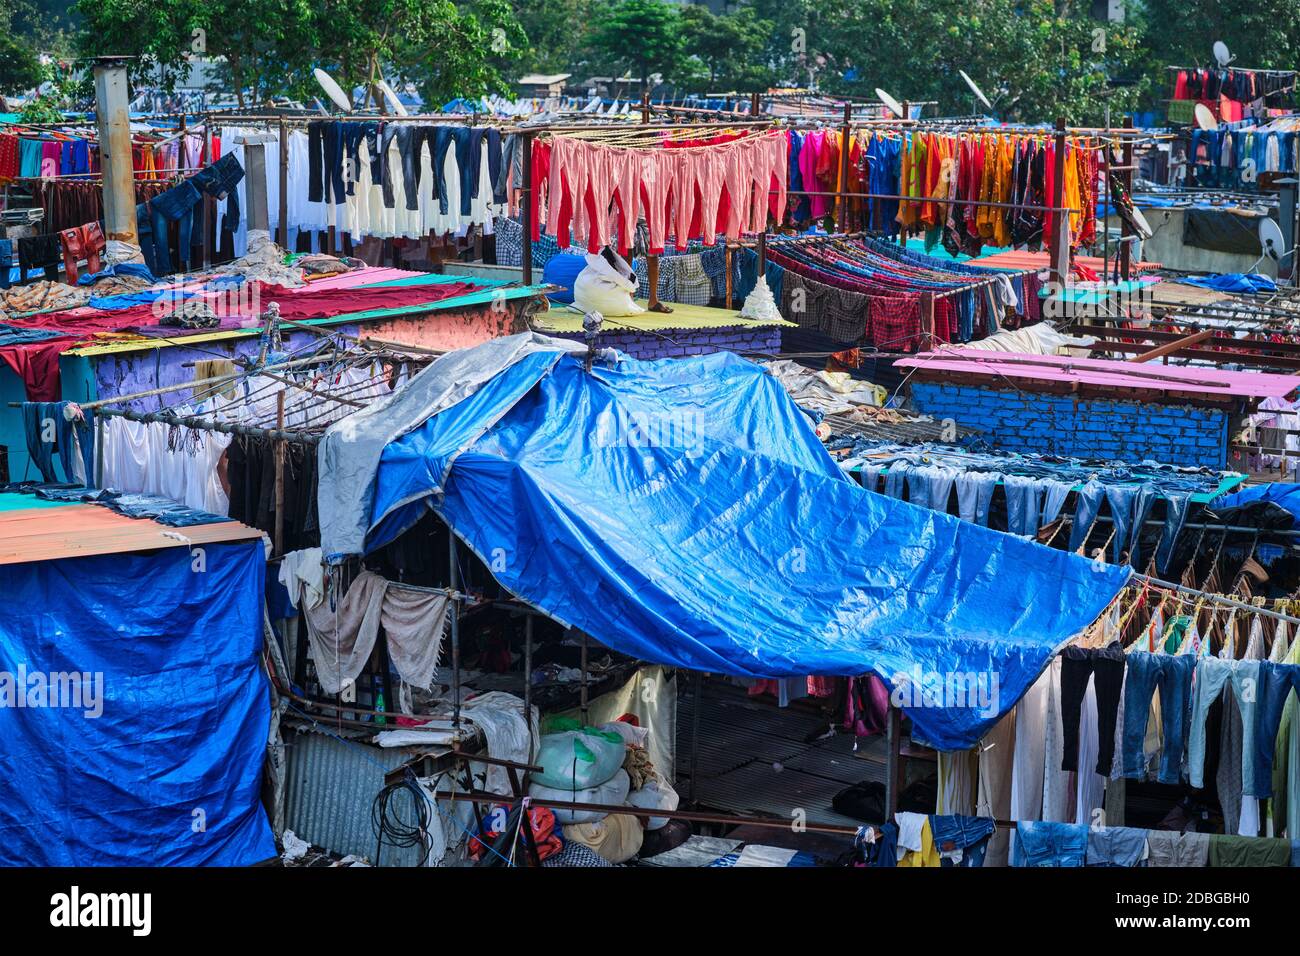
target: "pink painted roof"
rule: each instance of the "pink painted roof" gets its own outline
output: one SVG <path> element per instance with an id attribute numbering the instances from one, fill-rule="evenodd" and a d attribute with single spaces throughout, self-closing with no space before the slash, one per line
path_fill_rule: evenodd
<path id="1" fill-rule="evenodd" d="M 954 348 L 924 353 L 895 362 L 896 367 L 955 372 L 1001 378 L 1031 379 L 1112 387 L 1200 394 L 1217 397 L 1236 396 L 1255 398 L 1283 398 L 1300 386 L 1300 376 L 1253 372 L 1227 371 L 1204 367 L 1125 362 L 1120 360 L 1049 355 L 1002 353 Z"/>

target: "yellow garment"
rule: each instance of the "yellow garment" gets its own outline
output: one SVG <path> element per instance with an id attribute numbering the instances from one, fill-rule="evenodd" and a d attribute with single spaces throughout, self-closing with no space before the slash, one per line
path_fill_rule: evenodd
<path id="1" fill-rule="evenodd" d="M 939 852 L 933 841 L 928 816 L 922 825 L 921 836 L 922 848 L 918 851 L 908 851 L 897 863 L 897 867 L 937 867 L 941 865 Z"/>
<path id="2" fill-rule="evenodd" d="M 1010 138 L 1001 138 L 998 147 L 993 200 L 1002 203 L 1009 203 L 1012 198 L 1014 159 L 1014 146 Z M 1008 208 L 991 208 L 990 212 L 993 226 L 993 241 L 995 246 L 1002 247 L 1011 246 L 1011 234 L 1008 225 Z"/>
<path id="3" fill-rule="evenodd" d="M 644 831 L 640 820 L 636 817 L 624 814 L 611 814 L 602 820 L 591 823 L 571 824 L 563 827 L 564 838 L 583 844 L 611 863 L 622 864 L 638 853 L 643 843 Z"/>
<path id="4" fill-rule="evenodd" d="M 233 377 L 236 373 L 235 367 L 232 361 L 225 359 L 210 359 L 208 360 L 198 360 L 194 363 L 195 381 L 199 381 L 215 377 L 232 376 L 231 381 L 220 386 L 219 393 L 226 398 L 234 398 L 236 393 L 235 385 Z M 207 386 L 203 391 L 207 391 L 211 386 Z"/>

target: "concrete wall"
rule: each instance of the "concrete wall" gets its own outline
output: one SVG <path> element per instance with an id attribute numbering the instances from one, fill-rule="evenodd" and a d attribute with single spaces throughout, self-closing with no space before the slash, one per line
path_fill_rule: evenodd
<path id="1" fill-rule="evenodd" d="M 1099 399 L 1085 399 L 1041 393 L 946 384 L 912 383 L 911 402 L 920 411 L 939 419 L 949 418 L 982 433 L 998 449 L 1026 453 L 1035 452 L 1136 462 L 1148 459 L 1171 464 L 1220 468 L 1226 467 L 1228 413 L 1222 410 Z"/>

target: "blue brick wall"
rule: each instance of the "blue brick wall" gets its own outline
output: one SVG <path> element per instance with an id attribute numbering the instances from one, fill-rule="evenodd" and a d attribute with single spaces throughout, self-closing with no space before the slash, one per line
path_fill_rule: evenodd
<path id="1" fill-rule="evenodd" d="M 614 348 L 636 359 L 651 360 L 672 357 L 683 357 L 721 351 L 744 352 L 757 352 L 775 355 L 780 351 L 781 340 L 780 327 L 769 326 L 761 327 L 730 326 L 711 329 L 689 330 L 667 330 L 657 334 L 646 331 L 613 331 L 600 333 L 597 340 L 598 347 Z M 546 333 L 557 337 L 583 340 L 583 333 Z"/>
<path id="2" fill-rule="evenodd" d="M 937 419 L 950 419 L 981 432 L 996 448 L 1023 453 L 1035 452 L 1136 462 L 1147 459 L 1179 465 L 1226 467 L 1228 416 L 1224 411 L 1177 405 L 1165 405 L 1097 399 L 1084 399 L 1040 393 L 945 384 L 913 383 L 910 390 L 914 408 Z"/>

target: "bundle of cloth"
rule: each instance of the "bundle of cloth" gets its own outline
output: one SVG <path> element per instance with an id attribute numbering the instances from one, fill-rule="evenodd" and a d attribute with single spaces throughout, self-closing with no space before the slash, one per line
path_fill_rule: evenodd
<path id="1" fill-rule="evenodd" d="M 671 786 L 653 767 L 645 747 L 648 730 L 624 721 L 614 721 L 597 727 L 581 726 L 576 720 L 556 721 L 549 732 L 541 737 L 536 762 L 544 771 L 533 775 L 528 794 L 535 799 L 635 807 L 642 809 L 671 811 L 677 808 L 678 796 Z M 646 834 L 667 826 L 668 818 L 641 818 L 631 815 L 604 811 L 554 809 L 556 820 L 563 825 L 563 840 L 585 846 L 602 859 L 617 865 L 629 861 L 641 851 Z"/>

